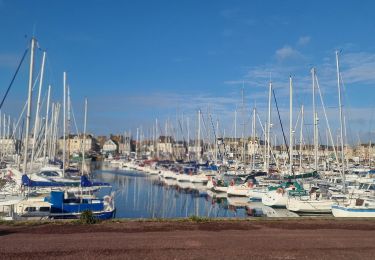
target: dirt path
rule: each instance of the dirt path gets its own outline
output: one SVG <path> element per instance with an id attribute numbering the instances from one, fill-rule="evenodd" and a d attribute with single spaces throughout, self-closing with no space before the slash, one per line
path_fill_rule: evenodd
<path id="1" fill-rule="evenodd" d="M 0 226 L 0 259 L 46 259 L 51 258 L 75 259 L 79 258 L 84 259 L 102 258 L 115 259 L 260 259 L 374 259 L 375 253 L 375 221 L 367 220 L 314 220 L 246 221 L 217 221 L 204 223 L 184 222 L 142 222 L 134 221 L 115 223 L 110 222 L 93 225 L 80 225 L 68 223 L 62 224 L 49 224 L 37 226 Z"/>

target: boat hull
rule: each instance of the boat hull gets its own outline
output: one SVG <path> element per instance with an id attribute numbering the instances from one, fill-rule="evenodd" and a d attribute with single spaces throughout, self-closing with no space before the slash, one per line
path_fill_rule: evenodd
<path id="1" fill-rule="evenodd" d="M 265 206 L 281 208 L 286 208 L 287 201 L 288 197 L 287 193 L 279 193 L 275 191 L 270 191 L 272 192 L 267 192 L 262 198 L 262 202 Z"/>
<path id="2" fill-rule="evenodd" d="M 247 197 L 247 194 L 249 189 L 248 187 L 238 186 L 229 186 L 227 190 L 228 197 L 229 196 L 234 196 Z"/>
<path id="3" fill-rule="evenodd" d="M 355 207 L 349 207 L 337 205 L 333 205 L 332 208 L 332 214 L 336 217 L 344 217 L 357 218 L 355 217 L 362 218 L 374 218 L 375 216 L 375 208 Z"/>
<path id="4" fill-rule="evenodd" d="M 286 208 L 291 211 L 295 212 L 306 213 L 331 213 L 332 211 L 332 206 L 335 202 L 331 200 L 309 200 L 311 199 L 306 200 L 302 200 L 298 198 L 289 198 L 287 202 Z"/>

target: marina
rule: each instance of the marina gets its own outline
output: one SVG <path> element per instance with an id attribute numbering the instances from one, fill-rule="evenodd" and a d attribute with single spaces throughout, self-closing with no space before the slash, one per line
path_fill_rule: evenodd
<path id="1" fill-rule="evenodd" d="M 194 216 L 208 218 L 237 218 L 260 217 L 297 217 L 298 215 L 288 212 L 284 209 L 274 209 L 266 207 L 259 202 L 250 202 L 250 198 L 234 197 L 229 197 L 225 194 L 218 194 L 210 190 L 204 184 L 180 182 L 172 179 L 164 179 L 158 176 L 148 174 L 143 172 L 114 169 L 104 165 L 105 170 L 95 170 L 93 174 L 98 180 L 107 182 L 112 184 L 112 189 L 116 190 L 115 196 L 116 206 L 116 218 L 186 218 Z"/>
<path id="2" fill-rule="evenodd" d="M 0 259 L 323 259 L 373 259 L 375 252 L 375 101 L 375 21 L 373 13 L 375 1 L 282 1 L 270 0 L 110 1 L 95 0 L 87 1 L 0 0 L 0 22 L 4 38 L 0 44 Z"/>
<path id="3" fill-rule="evenodd" d="M 106 220 L 114 218 L 180 218 L 186 217 L 229 218 L 318 216 L 324 214 L 336 217 L 375 217 L 375 174 L 373 145 L 364 146 L 367 156 L 353 156 L 364 151 L 359 149 L 350 153 L 344 134 L 347 130 L 342 109 L 342 84 L 340 66 L 340 52 L 335 52 L 339 123 L 337 143 L 333 140 L 331 126 L 326 111 L 315 68 L 311 69 L 311 89 L 313 112 L 313 138 L 309 141 L 303 134 L 308 126 L 304 122 L 304 105 L 294 119 L 294 78 L 289 76 L 289 140 L 287 140 L 272 81 L 269 82 L 267 100 L 267 115 L 263 124 L 256 106 L 251 113 L 246 115 L 244 92 L 242 87 L 242 119 L 251 121 L 251 131 L 246 131 L 245 125 L 239 138 L 237 132 L 237 110 L 234 115 L 234 136 L 225 137 L 219 126 L 219 119 L 213 124 L 211 113 L 198 110 L 196 124 L 192 126 L 177 115 L 176 125 L 167 118 L 164 131 L 156 119 L 146 137 L 141 127 L 137 128 L 135 140 L 130 132 L 119 135 L 96 137 L 87 133 L 88 98 L 83 99 L 83 123 L 82 132 L 76 128 L 73 135 L 72 120 L 76 124 L 71 101 L 71 90 L 67 73 L 62 72 L 63 90 L 62 105 L 58 102 L 50 102 L 51 85 L 45 90 L 46 102 L 41 99 L 46 56 L 46 52 L 36 48 L 38 41 L 32 37 L 23 57 L 30 51 L 28 97 L 18 121 L 11 129 L 11 120 L 4 115 L 3 122 L 1 160 L 1 219 L 6 220 L 45 220 L 92 218 L 98 220 Z M 318 115 L 316 103 L 318 91 L 325 124 L 318 124 Z M 327 141 L 323 146 L 318 139 L 319 127 L 327 127 Z M 32 118 L 33 87 L 39 85 L 34 118 Z M 270 131 L 278 123 L 284 140 L 280 145 L 276 140 L 277 132 Z M 38 77 L 34 78 L 36 54 L 42 55 Z M 18 124 L 26 112 L 25 129 Z M 260 133 L 256 123 L 258 118 L 263 133 Z M 277 114 L 278 121 L 271 117 L 272 112 Z M 299 144 L 295 135 L 299 131 Z M 93 161 L 97 161 L 94 165 L 94 172 L 91 168 Z"/>

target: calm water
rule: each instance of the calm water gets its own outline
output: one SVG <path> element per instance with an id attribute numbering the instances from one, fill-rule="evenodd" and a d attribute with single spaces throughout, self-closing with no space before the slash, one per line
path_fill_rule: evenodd
<path id="1" fill-rule="evenodd" d="M 101 181 L 112 183 L 112 189 L 115 193 L 116 213 L 116 218 L 173 218 L 194 216 L 215 217 L 248 217 L 248 213 L 254 215 L 262 215 L 261 210 L 255 209 L 246 209 L 244 206 L 248 199 L 244 198 L 219 198 L 225 195 L 215 195 L 211 191 L 207 191 L 203 185 L 187 183 L 180 183 L 174 180 L 165 180 L 161 179 L 157 176 L 150 176 L 139 172 L 119 170 L 112 168 L 106 168 L 105 164 L 93 172 L 95 179 Z M 106 189 L 99 192 L 102 194 L 110 190 Z M 232 205 L 240 205 L 238 207 Z"/>

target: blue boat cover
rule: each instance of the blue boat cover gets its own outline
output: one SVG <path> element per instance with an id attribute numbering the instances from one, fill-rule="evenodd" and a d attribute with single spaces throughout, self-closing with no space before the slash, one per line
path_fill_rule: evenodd
<path id="1" fill-rule="evenodd" d="M 22 185 L 28 187 L 55 187 L 74 186 L 78 186 L 78 182 L 74 183 L 69 182 L 65 182 L 47 181 L 34 181 L 29 178 L 26 174 L 23 174 L 22 177 Z"/>
<path id="2" fill-rule="evenodd" d="M 88 179 L 87 175 L 82 175 L 81 178 L 81 187 L 85 187 L 102 186 L 112 186 L 108 183 L 100 182 L 93 182 Z"/>

